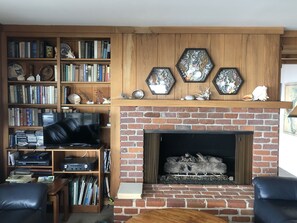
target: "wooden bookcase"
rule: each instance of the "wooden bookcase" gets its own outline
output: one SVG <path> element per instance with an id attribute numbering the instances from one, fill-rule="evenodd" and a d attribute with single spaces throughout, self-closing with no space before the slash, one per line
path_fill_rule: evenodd
<path id="1" fill-rule="evenodd" d="M 84 175 L 90 175 L 97 178 L 100 191 L 100 198 L 97 205 L 72 205 L 72 210 L 76 212 L 99 212 L 103 204 L 103 182 L 104 178 L 110 179 L 110 172 L 104 172 L 104 150 L 110 152 L 111 124 L 110 114 L 111 80 L 111 58 L 110 54 L 111 42 L 111 36 L 100 32 L 95 32 L 91 29 L 80 32 L 75 28 L 70 32 L 48 32 L 46 26 L 37 30 L 17 32 L 3 32 L 1 36 L 2 56 L 2 90 L 7 93 L 6 97 L 2 97 L 3 107 L 3 122 L 3 151 L 4 173 L 6 178 L 14 167 L 7 164 L 9 160 L 8 153 L 17 150 L 21 153 L 27 153 L 34 150 L 28 148 L 11 148 L 11 136 L 18 131 L 42 131 L 42 124 L 40 118 L 40 112 L 70 112 L 74 111 L 100 113 L 100 122 L 101 126 L 100 137 L 103 146 L 97 150 L 84 148 L 66 149 L 38 149 L 33 151 L 49 151 L 52 158 L 51 166 L 29 166 L 25 168 L 33 168 L 48 169 L 51 174 L 66 177 Z M 65 157 L 70 156 L 83 157 L 87 152 L 87 156 L 98 157 L 98 167 L 93 171 L 68 172 L 60 170 L 60 164 Z M 76 94 L 80 96 L 80 103 L 72 105 L 66 97 L 70 94 Z M 28 76 L 35 79 L 28 81 Z M 65 54 L 71 53 L 74 57 Z"/>

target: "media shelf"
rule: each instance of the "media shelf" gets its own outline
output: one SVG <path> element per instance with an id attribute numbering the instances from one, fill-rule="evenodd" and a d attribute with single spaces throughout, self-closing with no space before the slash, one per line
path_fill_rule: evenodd
<path id="1" fill-rule="evenodd" d="M 3 125 L 7 127 L 3 131 L 3 146 L 7 149 L 3 150 L 6 178 L 14 168 L 19 168 L 39 170 L 48 170 L 51 175 L 67 177 L 70 181 L 71 188 L 71 179 L 80 178 L 87 176 L 97 180 L 98 188 L 98 202 L 94 205 L 72 205 L 71 210 L 77 212 L 100 212 L 103 202 L 103 154 L 104 148 L 91 149 L 83 147 L 79 148 L 59 148 L 55 149 L 43 148 L 10 148 L 11 140 L 17 133 L 28 132 L 42 132 L 44 128 L 42 124 L 36 124 L 32 126 L 31 111 L 38 111 L 38 120 L 43 112 L 75 112 L 100 113 L 100 138 L 103 145 L 110 147 L 110 128 L 106 127 L 109 121 L 110 104 L 102 104 L 105 99 L 110 100 L 111 94 L 111 36 L 104 33 L 85 32 L 81 34 L 75 28 L 72 32 L 56 32 L 50 33 L 46 30 L 39 32 L 3 32 L 3 43 L 7 42 L 4 50 L 7 54 L 3 54 L 2 63 L 3 82 L 2 86 L 8 97 L 4 101 L 4 116 L 11 118 Z M 33 152 L 49 152 L 52 160 L 50 166 L 22 166 L 8 165 L 9 159 L 9 153 L 18 152 L 22 154 Z M 63 171 L 60 166 L 63 160 L 68 156 L 81 157 L 86 156 L 98 158 L 98 165 L 93 171 Z M 68 99 L 69 94 L 76 94 L 80 96 L 80 104 L 72 104 Z M 48 99 L 44 99 L 46 94 Z"/>

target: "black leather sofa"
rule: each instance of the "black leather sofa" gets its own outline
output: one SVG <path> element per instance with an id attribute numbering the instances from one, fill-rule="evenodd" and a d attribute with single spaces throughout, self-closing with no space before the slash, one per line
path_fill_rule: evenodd
<path id="1" fill-rule="evenodd" d="M 254 186 L 254 209 L 255 223 L 297 223 L 297 178 L 283 177 L 276 177 L 258 177 L 254 178 L 253 182 Z"/>
<path id="2" fill-rule="evenodd" d="M 0 184 L 0 222 L 7 223 L 39 223 L 46 222 L 46 216 L 47 194 L 47 185 L 39 183 L 28 183 L 26 184 L 20 183 L 16 184 Z"/>

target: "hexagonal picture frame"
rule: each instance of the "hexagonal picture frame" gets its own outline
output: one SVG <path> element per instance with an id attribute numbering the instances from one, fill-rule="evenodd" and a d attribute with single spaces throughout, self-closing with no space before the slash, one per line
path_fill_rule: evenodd
<path id="1" fill-rule="evenodd" d="M 186 48 L 178 61 L 176 65 L 176 67 L 184 82 L 205 82 L 207 78 L 211 72 L 214 67 L 214 64 L 206 49 L 204 48 Z"/>
<path id="2" fill-rule="evenodd" d="M 231 68 L 220 68 L 217 73 L 213 80 L 213 83 L 220 95 L 234 95 L 238 93 L 244 81 L 239 72 L 237 68 L 229 67 Z"/>
<path id="3" fill-rule="evenodd" d="M 153 95 L 166 95 L 170 92 L 176 81 L 169 67 L 153 67 L 146 80 L 146 82 L 150 90 Z"/>

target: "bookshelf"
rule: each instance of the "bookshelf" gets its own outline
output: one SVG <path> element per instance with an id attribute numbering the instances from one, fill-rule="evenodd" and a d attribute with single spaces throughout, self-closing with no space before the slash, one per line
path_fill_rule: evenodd
<path id="1" fill-rule="evenodd" d="M 56 176 L 69 178 L 71 187 L 72 180 L 84 178 L 94 181 L 98 187 L 99 195 L 97 201 L 90 204 L 80 204 L 72 203 L 71 210 L 75 212 L 100 212 L 103 202 L 103 179 L 110 178 L 110 171 L 104 171 L 104 153 L 110 152 L 111 130 L 110 126 L 111 70 L 111 37 L 107 34 L 89 32 L 77 33 L 50 33 L 41 28 L 39 32 L 11 32 L 2 33 L 2 68 L 3 92 L 7 92 L 7 98 L 2 98 L 4 106 L 3 116 L 8 118 L 3 124 L 4 163 L 6 163 L 4 170 L 5 178 L 16 167 L 10 163 L 9 154 L 17 152 L 23 154 L 34 151 L 44 151 L 49 152 L 52 160 L 50 165 L 42 166 L 26 166 L 21 168 L 33 169 L 37 171 L 43 171 Z M 42 112 L 77 112 L 85 112 L 100 113 L 101 125 L 100 138 L 103 146 L 97 149 L 76 148 L 72 150 L 67 148 L 51 149 L 42 148 L 34 149 L 30 147 L 25 148 L 15 144 L 16 133 L 35 133 L 43 131 L 41 116 Z M 64 158 L 70 156 L 82 157 L 87 156 L 98 158 L 98 165 L 94 171 L 63 171 L 60 166 Z M 71 103 L 68 95 L 79 95 L 79 103 Z"/>

